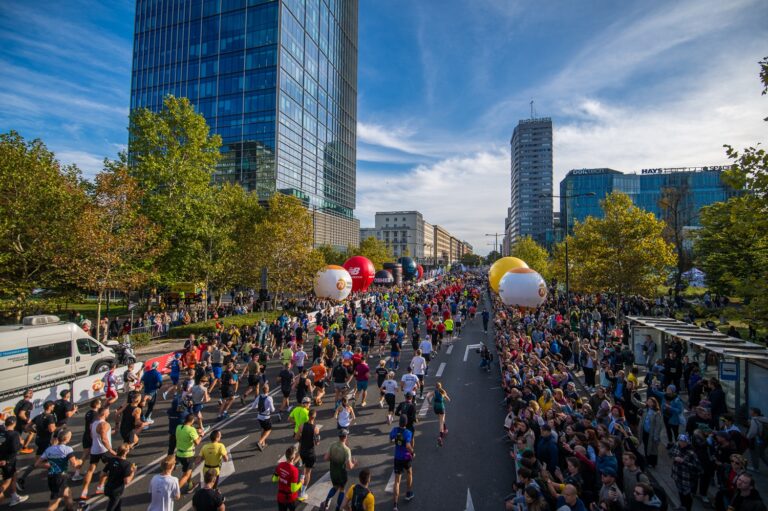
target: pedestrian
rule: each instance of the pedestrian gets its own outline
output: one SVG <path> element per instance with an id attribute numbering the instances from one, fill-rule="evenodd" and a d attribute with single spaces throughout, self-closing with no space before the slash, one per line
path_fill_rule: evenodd
<path id="1" fill-rule="evenodd" d="M 130 446 L 123 444 L 118 448 L 116 453 L 105 462 L 105 466 L 103 472 L 106 477 L 104 488 L 104 493 L 108 498 L 107 511 L 121 511 L 121 500 L 126 487 L 133 480 L 135 473 L 135 464 L 127 462 L 127 456 L 130 450 Z"/>
<path id="2" fill-rule="evenodd" d="M 692 509 L 693 497 L 699 470 L 698 459 L 691 446 L 689 438 L 686 434 L 680 434 L 677 440 L 677 444 L 672 447 L 669 453 L 672 460 L 672 478 L 677 488 L 679 497 L 682 507 L 689 511 Z"/>
<path id="3" fill-rule="evenodd" d="M 393 490 L 393 510 L 397 511 L 400 492 L 400 484 L 403 473 L 406 474 L 407 492 L 405 498 L 406 503 L 414 498 L 413 487 L 412 461 L 415 456 L 413 445 L 413 432 L 407 428 L 407 416 L 401 415 L 397 426 L 390 431 L 390 442 L 395 444 L 394 463 L 394 472 L 395 476 Z"/>
<path id="4" fill-rule="evenodd" d="M 325 460 L 330 462 L 330 474 L 332 487 L 325 499 L 321 504 L 320 511 L 326 511 L 332 498 L 338 494 L 337 503 L 334 509 L 339 511 L 344 497 L 344 490 L 348 479 L 347 470 L 353 470 L 358 462 L 352 458 L 351 451 L 347 444 L 349 432 L 344 429 L 338 431 L 338 441 L 331 444 L 328 451 L 324 456 Z"/>
<path id="5" fill-rule="evenodd" d="M 342 506 L 343 511 L 374 511 L 375 503 L 375 497 L 368 487 L 371 476 L 370 470 L 366 469 L 362 469 L 359 474 L 359 483 L 352 485 L 347 491 Z"/>
<path id="6" fill-rule="evenodd" d="M 733 499 L 727 509 L 727 511 L 766 511 L 766 506 L 757 490 L 754 488 L 755 484 L 754 477 L 747 473 L 742 473 L 736 478 L 735 483 L 737 491 Z"/>
<path id="7" fill-rule="evenodd" d="M 261 433 L 256 447 L 262 452 L 266 446 L 266 441 L 271 433 L 272 428 L 271 415 L 275 410 L 273 399 L 269 394 L 269 385 L 265 382 L 261 387 L 259 396 L 255 399 L 251 405 L 251 409 L 256 409 L 258 413 L 257 419 L 261 428 Z"/>
<path id="8" fill-rule="evenodd" d="M 644 455 L 648 464 L 651 468 L 655 468 L 658 462 L 658 451 L 661 438 L 662 422 L 663 422 L 660 414 L 658 401 L 653 397 L 648 397 L 646 401 L 646 407 L 643 414 L 641 426 L 642 430 L 642 439 L 644 447 Z"/>
<path id="9" fill-rule="evenodd" d="M 285 461 L 280 462 L 275 469 L 272 477 L 272 481 L 278 484 L 277 493 L 278 511 L 295 511 L 299 495 L 298 493 L 302 487 L 299 470 L 296 466 L 299 458 L 297 450 L 293 445 L 285 451 Z"/>
<path id="10" fill-rule="evenodd" d="M 750 417 L 749 428 L 746 436 L 749 441 L 750 449 L 750 455 L 754 471 L 759 473 L 761 460 L 764 464 L 768 465 L 768 418 L 764 417 L 760 409 L 753 406 L 750 410 Z"/>
<path id="11" fill-rule="evenodd" d="M 29 495 L 19 495 L 16 488 L 17 472 L 16 467 L 17 457 L 22 447 L 20 435 L 15 429 L 17 419 L 14 415 L 6 418 L 4 426 L 0 427 L 0 475 L 2 475 L 2 483 L 0 486 L 0 502 L 4 499 L 6 495 L 10 495 L 9 507 L 13 507 L 29 499 Z"/>
<path id="12" fill-rule="evenodd" d="M 218 479 L 218 474 L 213 469 L 205 470 L 203 475 L 204 483 L 202 487 L 195 492 L 192 501 L 193 511 L 225 511 L 225 498 L 216 486 Z"/>
<path id="13" fill-rule="evenodd" d="M 57 429 L 51 440 L 51 444 L 35 462 L 35 468 L 47 468 L 47 477 L 50 496 L 48 511 L 56 511 L 63 500 L 65 508 L 69 511 L 74 508 L 68 481 L 67 472 L 70 467 L 74 469 L 80 466 L 80 460 L 76 457 L 72 448 L 67 444 L 71 438 L 71 431 L 66 428 Z"/>
<path id="14" fill-rule="evenodd" d="M 172 475 L 174 469 L 176 465 L 176 459 L 172 456 L 167 456 L 161 464 L 161 473 L 154 475 L 150 483 L 149 490 L 152 499 L 146 511 L 173 511 L 175 502 L 181 498 L 179 479 Z"/>

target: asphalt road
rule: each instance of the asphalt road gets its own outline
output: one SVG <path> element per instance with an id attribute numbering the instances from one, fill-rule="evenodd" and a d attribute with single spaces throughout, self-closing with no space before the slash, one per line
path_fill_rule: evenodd
<path id="1" fill-rule="evenodd" d="M 437 447 L 437 419 L 430 404 L 416 403 L 420 414 L 415 446 L 416 456 L 413 463 L 415 500 L 404 504 L 405 480 L 401 485 L 400 510 L 499 510 L 503 497 L 511 491 L 513 465 L 502 437 L 505 412 L 500 402 L 498 365 L 488 374 L 479 368 L 479 356 L 468 346 L 486 340 L 479 317 L 466 326 L 461 336 L 443 346 L 442 352 L 430 363 L 426 391 L 433 390 L 437 372 L 451 399 L 447 406 L 446 422 L 450 430 L 443 447 Z M 256 446 L 260 430 L 254 411 L 234 405 L 228 420 L 215 424 L 216 402 L 215 396 L 205 412 L 206 423 L 221 429 L 235 466 L 235 473 L 223 480 L 220 487 L 227 500 L 227 510 L 276 509 L 276 485 L 270 481 L 273 470 L 287 447 L 293 444 L 291 427 L 284 414 L 282 423 L 276 421 L 266 449 L 262 453 Z M 373 373 L 368 407 L 356 407 L 357 420 L 351 428 L 349 444 L 359 466 L 350 473 L 350 484 L 357 481 L 358 468 L 369 468 L 373 475 L 370 487 L 376 498 L 376 509 L 392 509 L 393 459 L 394 448 L 387 439 L 391 427 L 386 424 L 386 412 L 377 405 L 378 391 Z M 167 401 L 159 401 L 155 409 L 155 424 L 142 434 L 140 444 L 128 459 L 137 464 L 137 475 L 124 494 L 123 510 L 145 510 L 149 502 L 148 486 L 152 476 L 157 473 L 167 447 Z M 322 427 L 317 463 L 308 489 L 309 499 L 300 508 L 309 510 L 318 507 L 330 487 L 328 463 L 321 461 L 321 455 L 337 437 L 331 402 L 327 400 L 318 410 L 318 422 Z M 16 509 L 43 509 L 48 497 L 44 473 L 40 468 L 27 479 L 27 491 L 31 498 Z M 83 425 L 84 406 L 70 422 L 74 432 L 72 444 L 78 456 L 82 451 L 79 442 Z M 401 356 L 401 375 L 413 354 L 407 341 Z M 102 497 L 92 497 L 89 502 L 90 509 L 106 509 L 106 500 Z M 176 505 L 176 510 L 191 510 L 191 496 L 184 495 Z M 272 361 L 268 373 L 272 381 L 277 377 L 277 362 Z M 33 461 L 30 455 L 20 457 L 19 468 Z M 80 483 L 71 483 L 73 496 L 80 496 Z M 369 360 L 372 370 L 379 359 L 375 357 Z M 115 434 L 115 445 L 119 445 L 119 437 Z M 95 492 L 95 480 L 89 490 Z M 174 475 L 180 476 L 180 467 Z"/>

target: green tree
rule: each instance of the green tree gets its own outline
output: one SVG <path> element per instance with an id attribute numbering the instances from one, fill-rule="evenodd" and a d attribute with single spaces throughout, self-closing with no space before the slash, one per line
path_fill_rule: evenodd
<path id="1" fill-rule="evenodd" d="M 492 250 L 486 257 L 486 264 L 490 265 L 502 257 L 501 253 L 495 250 Z"/>
<path id="2" fill-rule="evenodd" d="M 135 179 L 129 175 L 125 160 L 107 161 L 103 171 L 97 175 L 90 196 L 90 201 L 73 227 L 79 239 L 88 241 L 77 246 L 78 250 L 67 267 L 81 287 L 96 292 L 98 296 L 96 330 L 97 339 L 100 332 L 101 307 L 106 293 L 110 288 L 128 291 L 137 289 L 144 285 L 152 278 L 155 260 L 166 250 L 164 241 L 159 238 L 159 228 L 139 212 L 143 193 Z"/>
<path id="3" fill-rule="evenodd" d="M 342 265 L 348 258 L 348 250 L 340 250 L 332 245 L 325 244 L 317 247 L 317 251 L 322 254 L 324 260 L 326 264 L 333 265 Z"/>
<path id="4" fill-rule="evenodd" d="M 372 236 L 362 240 L 359 247 L 357 247 L 351 255 L 358 255 L 366 257 L 371 260 L 377 270 L 381 270 L 384 263 L 392 261 L 394 256 L 392 252 L 383 241 L 378 240 Z"/>
<path id="5" fill-rule="evenodd" d="M 550 266 L 549 255 L 545 248 L 540 245 L 530 236 L 525 236 L 520 239 L 511 245 L 510 250 L 510 255 L 518 258 L 526 262 L 530 268 L 536 271 L 548 280 L 551 276 L 549 266 Z"/>
<path id="6" fill-rule="evenodd" d="M 190 280 L 199 274 L 200 261 L 204 259 L 209 235 L 205 232 L 213 214 L 209 204 L 212 200 L 211 179 L 220 155 L 221 137 L 212 134 L 203 116 L 195 112 L 188 99 L 166 96 L 162 110 L 156 113 L 143 108 L 132 112 L 129 129 L 129 157 L 131 173 L 145 193 L 141 203 L 141 212 L 153 223 L 160 227 L 162 237 L 169 242 L 169 251 L 159 262 L 158 267 L 162 280 L 169 282 Z"/>
<path id="7" fill-rule="evenodd" d="M 677 259 L 674 278 L 674 297 L 676 301 L 681 289 L 682 274 L 692 268 L 692 252 L 685 247 L 685 227 L 692 225 L 695 215 L 687 180 L 688 176 L 684 176 L 681 181 L 672 186 L 662 188 L 658 204 L 662 213 L 661 217 L 665 224 L 665 228 L 663 233 L 665 240 L 672 244 L 675 248 Z"/>
<path id="8" fill-rule="evenodd" d="M 242 262 L 243 266 L 251 269 L 247 284 L 255 287 L 260 278 L 261 268 L 267 267 L 269 288 L 276 300 L 281 293 L 294 293 L 305 292 L 310 289 L 315 274 L 324 264 L 322 253 L 312 249 L 312 216 L 297 198 L 278 193 L 268 200 L 267 210 L 262 221 L 256 225 L 252 232 L 245 258 Z"/>
<path id="9" fill-rule="evenodd" d="M 659 284 L 665 283 L 669 269 L 676 264 L 675 247 L 663 239 L 664 222 L 657 219 L 654 215 L 635 206 L 626 194 L 615 192 L 606 197 L 601 203 L 604 214 L 603 218 L 588 217 L 583 223 L 575 223 L 573 235 L 568 238 L 571 289 L 589 292 L 610 292 L 618 294 L 620 298 L 631 294 L 654 295 Z"/>
<path id="10" fill-rule="evenodd" d="M 76 166 L 62 166 L 41 140 L 26 141 L 15 131 L 0 135 L 0 294 L 12 299 L 11 310 L 19 321 L 34 289 L 54 289 L 68 284 L 66 269 L 72 260 L 72 255 L 79 245 L 87 244 L 89 240 L 78 239 L 74 229 L 87 202 L 84 186 Z"/>
<path id="11" fill-rule="evenodd" d="M 465 253 L 461 259 L 461 263 L 470 266 L 480 266 L 483 262 L 483 258 L 477 254 L 469 253 Z"/>

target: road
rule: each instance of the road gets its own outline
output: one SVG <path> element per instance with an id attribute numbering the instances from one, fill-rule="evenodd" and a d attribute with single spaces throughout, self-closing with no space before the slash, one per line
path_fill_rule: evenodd
<path id="1" fill-rule="evenodd" d="M 447 405 L 446 422 L 450 430 L 443 448 L 437 446 L 437 419 L 429 404 L 417 403 L 420 416 L 416 438 L 416 456 L 413 463 L 415 499 L 409 503 L 400 502 L 400 509 L 436 510 L 499 510 L 504 496 L 510 492 L 513 478 L 513 465 L 502 437 L 505 412 L 500 402 L 498 366 L 489 374 L 479 369 L 479 358 L 474 349 L 468 346 L 486 340 L 479 317 L 467 326 L 460 336 L 443 346 L 443 351 L 431 362 L 426 380 L 428 391 L 433 389 L 437 374 L 452 399 Z M 221 482 L 221 491 L 226 497 L 228 510 L 259 510 L 276 508 L 276 487 L 271 478 L 274 468 L 287 447 L 293 444 L 291 426 L 285 421 L 276 423 L 267 448 L 262 452 L 255 447 L 260 432 L 255 413 L 236 404 L 229 419 L 215 426 L 222 429 L 224 442 L 231 452 L 236 471 Z M 393 447 L 387 438 L 391 427 L 386 424 L 386 412 L 377 405 L 378 392 L 373 384 L 367 408 L 356 407 L 357 419 L 351 430 L 349 444 L 359 464 L 350 474 L 350 482 L 356 482 L 359 468 L 369 468 L 373 475 L 370 487 L 376 498 L 378 509 L 391 509 Z M 123 501 L 123 509 L 144 511 L 149 503 L 148 486 L 166 452 L 167 442 L 166 400 L 156 406 L 155 425 L 141 436 L 141 443 L 128 459 L 137 464 L 137 476 L 127 489 Z M 299 508 L 310 510 L 318 507 L 330 487 L 327 462 L 317 461 L 308 490 L 310 499 Z M 31 498 L 18 509 L 42 509 L 47 498 L 46 481 L 39 469 L 27 481 L 27 491 Z M 317 454 L 325 453 L 330 443 L 336 440 L 332 403 L 326 403 L 318 409 L 318 422 L 323 428 Z M 74 429 L 73 446 L 80 455 L 83 408 L 70 422 Z M 106 509 L 104 497 L 92 497 L 89 502 L 91 509 Z M 407 342 L 402 355 L 401 374 L 413 355 Z M 205 412 L 207 424 L 215 424 L 215 399 Z M 191 509 L 191 497 L 185 495 L 175 508 L 184 511 Z M 272 362 L 268 373 L 273 381 L 276 377 L 277 363 Z M 22 467 L 31 462 L 31 456 L 23 456 L 18 465 Z M 73 495 L 80 496 L 80 483 L 72 483 Z M 376 357 L 368 361 L 373 369 L 378 361 Z M 404 481 L 401 487 L 401 495 L 406 494 Z M 96 489 L 92 482 L 91 493 Z"/>

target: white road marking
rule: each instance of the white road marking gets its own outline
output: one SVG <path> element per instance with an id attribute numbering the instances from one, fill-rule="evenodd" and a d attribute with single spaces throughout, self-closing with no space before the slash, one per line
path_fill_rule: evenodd
<path id="1" fill-rule="evenodd" d="M 446 362 L 442 362 L 439 367 L 435 375 L 436 378 L 440 378 L 442 375 L 446 366 Z"/>
<path id="2" fill-rule="evenodd" d="M 467 497 L 465 511 L 474 511 L 474 507 L 469 488 L 467 490 Z"/>
<path id="3" fill-rule="evenodd" d="M 446 354 L 449 355 L 452 353 L 454 345 L 452 343 L 447 349 Z"/>
<path id="4" fill-rule="evenodd" d="M 323 476 L 316 480 L 307 490 L 307 498 L 304 502 L 309 508 L 314 507 L 320 507 L 321 504 L 325 499 L 332 486 L 330 479 L 330 472 L 326 472 Z"/>
<path id="5" fill-rule="evenodd" d="M 468 358 L 469 350 L 472 349 L 478 348 L 482 346 L 482 343 L 477 343 L 479 344 L 475 344 L 467 345 L 465 349 L 465 354 L 463 360 L 465 362 L 467 362 Z"/>
<path id="6" fill-rule="evenodd" d="M 421 407 L 418 413 L 419 417 L 425 417 L 428 411 L 429 406 L 429 402 L 428 399 L 424 399 Z"/>
<path id="7" fill-rule="evenodd" d="M 394 470 L 391 474 L 387 484 L 385 488 L 385 493 L 392 493 L 394 488 L 395 472 L 394 474 Z"/>

